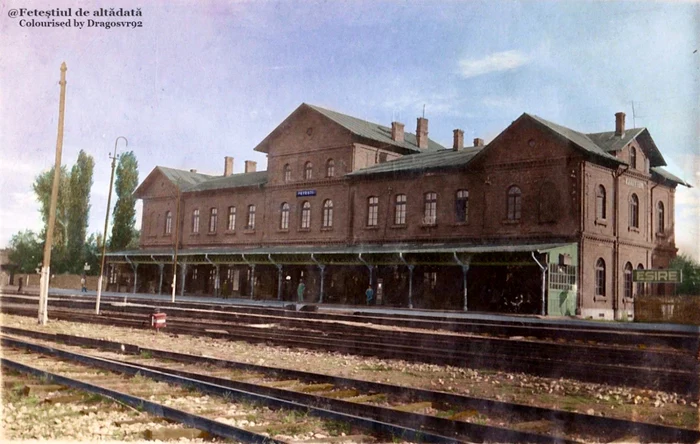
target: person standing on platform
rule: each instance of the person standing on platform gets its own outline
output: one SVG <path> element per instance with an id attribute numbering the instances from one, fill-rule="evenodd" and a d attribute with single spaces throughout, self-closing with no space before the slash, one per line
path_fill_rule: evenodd
<path id="1" fill-rule="evenodd" d="M 371 286 L 372 285 L 369 285 L 365 293 L 366 297 L 366 303 L 367 305 L 371 305 L 374 296 L 374 292 Z"/>
<path id="2" fill-rule="evenodd" d="M 86 288 L 86 279 L 85 275 L 82 275 L 81 278 L 81 292 L 86 293 L 87 289 Z"/>
<path id="3" fill-rule="evenodd" d="M 304 297 L 305 285 L 303 281 L 300 281 L 300 282 L 297 289 L 298 298 L 298 302 L 302 302 L 304 301 Z"/>

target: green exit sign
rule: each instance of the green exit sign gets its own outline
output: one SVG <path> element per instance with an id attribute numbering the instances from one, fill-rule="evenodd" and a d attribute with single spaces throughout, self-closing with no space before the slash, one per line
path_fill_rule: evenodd
<path id="1" fill-rule="evenodd" d="M 682 271 L 670 269 L 662 270 L 655 270 L 652 269 L 648 270 L 633 270 L 633 282 L 658 283 L 682 283 Z"/>

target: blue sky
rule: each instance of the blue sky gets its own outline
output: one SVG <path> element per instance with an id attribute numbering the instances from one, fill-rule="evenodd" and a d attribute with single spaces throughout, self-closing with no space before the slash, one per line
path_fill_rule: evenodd
<path id="1" fill-rule="evenodd" d="M 20 229 L 41 229 L 41 219 L 31 186 L 36 175 L 52 166 L 56 141 L 60 63 L 68 63 L 63 163 L 73 165 L 81 148 L 95 157 L 96 164 L 89 232 L 102 230 L 110 171 L 109 155 L 117 136 L 125 136 L 138 159 L 141 180 L 157 165 L 222 174 L 224 155 L 235 157 L 235 172 L 242 171 L 244 160 L 254 160 L 264 169 L 266 157 L 251 150 L 303 101 L 387 125 L 394 119 L 404 122 L 412 133 L 424 107 L 432 138 L 450 147 L 453 128 L 464 128 L 466 141 L 478 136 L 489 141 L 524 111 L 586 133 L 613 130 L 615 111 L 627 112 L 627 126 L 647 126 L 673 172 L 698 186 L 700 177 L 700 2 L 481 2 L 317 1 L 293 2 L 157 1 L 58 1 L 50 2 L 4 0 L 0 6 L 0 149 L 0 248 Z M 143 28 L 26 28 L 8 14 L 11 9 L 97 8 L 141 8 Z M 700 257 L 700 192 L 679 187 L 676 199 L 676 239 L 681 251 Z M 135 19 L 85 17 L 78 20 L 131 20 Z"/>

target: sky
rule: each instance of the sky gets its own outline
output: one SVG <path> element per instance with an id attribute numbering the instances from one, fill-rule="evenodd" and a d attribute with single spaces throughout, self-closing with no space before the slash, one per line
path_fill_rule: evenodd
<path id="1" fill-rule="evenodd" d="M 304 101 L 388 126 L 393 119 L 406 123 L 406 131 L 415 132 L 413 121 L 424 112 L 430 123 L 430 137 L 449 148 L 454 128 L 464 129 L 466 142 L 475 137 L 491 140 L 525 111 L 581 132 L 613 131 L 615 111 L 627 113 L 627 127 L 647 127 L 667 162 L 669 171 L 693 184 L 694 188 L 679 187 L 676 196 L 676 243 L 681 252 L 700 259 L 700 19 L 700 2 L 398 1 L 176 1 L 86 0 L 36 1 L 0 0 L 0 247 L 4 247 L 18 230 L 42 230 L 39 206 L 31 187 L 36 176 L 54 164 L 58 117 L 60 64 L 67 62 L 67 79 L 63 163 L 72 167 L 81 149 L 94 157 L 95 165 L 88 233 L 103 231 L 110 174 L 110 156 L 118 136 L 128 139 L 128 148 L 121 139 L 117 151 L 133 150 L 139 163 L 140 181 L 157 165 L 221 175 L 225 156 L 235 157 L 234 172 L 242 172 L 245 160 L 258 161 L 258 170 L 266 168 L 265 155 L 252 149 Z M 139 17 L 94 17 L 99 8 L 134 11 Z M 71 27 L 29 27 L 30 21 L 69 22 Z M 70 17 L 27 16 L 35 10 L 69 12 Z M 141 27 L 103 27 L 99 22 L 140 22 Z M 80 9 L 91 15 L 77 16 Z"/>

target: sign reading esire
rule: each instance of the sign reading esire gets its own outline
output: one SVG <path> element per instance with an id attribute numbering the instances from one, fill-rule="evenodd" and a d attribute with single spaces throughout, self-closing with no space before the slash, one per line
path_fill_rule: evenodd
<path id="1" fill-rule="evenodd" d="M 682 283 L 682 270 L 666 269 L 667 270 L 650 269 L 648 270 L 633 270 L 633 281 L 636 282 L 659 283 Z"/>
<path id="2" fill-rule="evenodd" d="M 302 197 L 315 196 L 316 194 L 316 190 L 302 190 L 296 192 L 297 197 Z"/>

